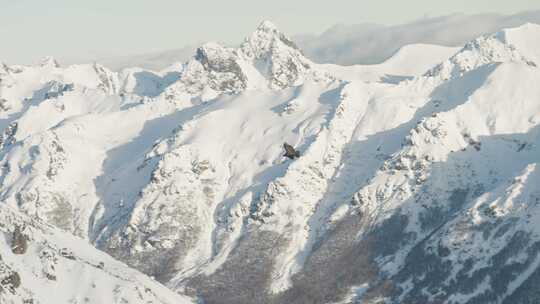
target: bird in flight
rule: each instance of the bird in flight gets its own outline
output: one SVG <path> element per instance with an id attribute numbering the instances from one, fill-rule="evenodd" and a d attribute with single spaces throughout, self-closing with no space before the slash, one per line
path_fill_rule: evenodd
<path id="1" fill-rule="evenodd" d="M 284 143 L 283 146 L 285 150 L 285 154 L 283 156 L 293 159 L 300 157 L 300 155 L 299 151 L 296 151 L 294 147 L 291 145 L 287 143 Z"/>

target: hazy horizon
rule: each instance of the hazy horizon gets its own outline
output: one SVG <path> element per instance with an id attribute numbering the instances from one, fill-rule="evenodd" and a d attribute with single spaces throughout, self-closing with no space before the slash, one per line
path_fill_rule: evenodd
<path id="1" fill-rule="evenodd" d="M 64 0 L 41 1 L 19 0 L 0 0 L 0 30 L 3 46 L 0 50 L 0 60 L 12 64 L 26 64 L 36 62 L 44 56 L 53 56 L 69 62 L 88 60 L 93 58 L 114 57 L 150 53 L 197 44 L 204 41 L 237 42 L 247 35 L 263 20 L 271 20 L 285 32 L 292 35 L 321 33 L 337 24 L 350 24 L 373 23 L 391 25 L 400 24 L 430 17 L 443 16 L 460 13 L 467 14 L 493 13 L 500 14 L 512 14 L 529 10 L 540 9 L 540 3 L 526 0 L 506 1 L 456 1 L 435 4 L 429 1 L 419 0 L 395 3 L 385 0 L 374 3 L 362 3 L 347 0 L 329 3 L 314 3 L 303 0 L 292 2 L 279 0 L 265 6 L 245 0 L 239 0 L 232 3 L 221 2 L 213 3 L 197 3 L 178 1 L 155 1 L 151 3 L 138 0 L 129 2 L 124 0 L 110 2 L 102 0 L 80 3 Z"/>

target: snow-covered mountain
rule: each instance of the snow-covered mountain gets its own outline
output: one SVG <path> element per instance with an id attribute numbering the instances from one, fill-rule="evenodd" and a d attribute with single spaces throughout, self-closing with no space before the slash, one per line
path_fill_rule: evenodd
<path id="1" fill-rule="evenodd" d="M 316 64 L 270 22 L 264 22 L 236 49 L 209 42 L 198 48 L 192 59 L 159 72 L 135 68 L 114 72 L 98 64 L 63 67 L 50 57 L 38 66 L 0 66 L 0 169 L 0 197 L 8 213 L 32 221 L 42 221 L 62 229 L 62 246 L 82 243 L 66 231 L 175 290 L 207 303 L 529 303 L 540 299 L 535 287 L 540 271 L 539 188 L 540 134 L 540 25 L 530 24 L 480 37 L 460 49 L 426 45 L 410 45 L 381 65 L 348 67 Z M 285 141 L 301 152 L 293 161 L 282 156 Z M 36 284 L 47 286 L 46 277 L 37 275 Z M 12 234 L 17 225 L 8 223 L 5 230 Z M 39 236 L 53 244 L 58 238 Z M 169 300 L 169 293 L 154 293 Z M 109 302 L 115 296 L 103 291 Z"/>
<path id="2" fill-rule="evenodd" d="M 146 276 L 113 259 L 84 241 L 58 229 L 45 224 L 20 213 L 4 204 L 0 206 L 0 302 L 5 304 L 24 303 L 49 303 L 53 304 L 64 303 L 154 303 L 164 304 L 193 303 L 189 299 L 178 295 Z"/>

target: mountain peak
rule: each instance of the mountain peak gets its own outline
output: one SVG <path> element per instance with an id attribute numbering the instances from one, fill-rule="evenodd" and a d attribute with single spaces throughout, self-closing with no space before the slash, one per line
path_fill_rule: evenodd
<path id="1" fill-rule="evenodd" d="M 205 43 L 197 49 L 194 58 L 186 66 L 181 78 L 182 86 L 192 93 L 199 92 L 207 85 L 214 91 L 221 92 L 239 92 L 249 87 L 256 87 L 261 83 L 267 81 L 270 88 L 285 88 L 302 82 L 311 69 L 311 63 L 291 40 L 278 30 L 276 26 L 270 21 L 263 21 L 238 49 L 227 47 L 214 42 Z"/>
<path id="2" fill-rule="evenodd" d="M 5 72 L 9 71 L 9 66 L 3 62 L 1 60 L 0 63 L 0 72 Z"/>
<path id="3" fill-rule="evenodd" d="M 218 43 L 214 42 L 207 42 L 197 48 L 195 58 L 200 61 L 208 59 L 208 57 L 214 57 L 221 56 L 225 53 L 229 53 L 230 51 L 229 49 Z"/>
<path id="4" fill-rule="evenodd" d="M 263 31 L 268 32 L 272 31 L 279 32 L 279 31 L 276 25 L 272 22 L 268 20 L 265 20 L 261 22 L 257 28 L 257 31 Z"/>
<path id="5" fill-rule="evenodd" d="M 482 36 L 475 39 L 469 42 L 457 53 L 453 56 L 432 69 L 425 74 L 428 76 L 437 76 L 443 79 L 447 79 L 461 76 L 465 73 L 484 65 L 492 63 L 513 62 L 521 62 L 536 68 L 540 55 L 537 49 L 540 49 L 540 43 L 535 39 L 530 38 L 540 35 L 540 26 L 531 24 L 526 24 L 515 28 L 504 29 L 496 33 Z"/>
<path id="6" fill-rule="evenodd" d="M 260 57 L 264 54 L 272 50 L 270 49 L 283 48 L 288 48 L 296 50 L 294 51 L 299 51 L 299 49 L 295 43 L 278 29 L 275 24 L 269 21 L 263 21 L 251 35 L 245 41 L 241 48 L 249 54 L 255 57 Z"/>
<path id="7" fill-rule="evenodd" d="M 50 56 L 47 56 L 41 59 L 40 66 L 43 67 L 52 67 L 59 68 L 60 66 L 58 62 L 54 57 Z"/>

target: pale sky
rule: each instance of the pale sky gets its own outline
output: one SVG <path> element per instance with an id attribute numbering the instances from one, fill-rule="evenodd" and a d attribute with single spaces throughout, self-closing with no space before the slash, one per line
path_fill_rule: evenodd
<path id="1" fill-rule="evenodd" d="M 510 14 L 526 10 L 540 9 L 540 0 L 392 0 L 365 1 L 361 0 L 267 0 L 263 1 L 249 0 L 188 1 L 182 0 L 0 0 L 0 60 L 9 63 L 32 63 L 47 55 L 70 60 L 108 56 L 122 56 L 175 48 L 206 41 L 239 42 L 255 28 L 260 21 L 267 19 L 276 23 L 281 30 L 292 35 L 302 33 L 319 33 L 337 23 L 354 24 L 369 22 L 388 24 L 398 24 L 429 16 L 446 15 L 459 12 L 471 14 L 476 13 L 493 13 Z"/>

